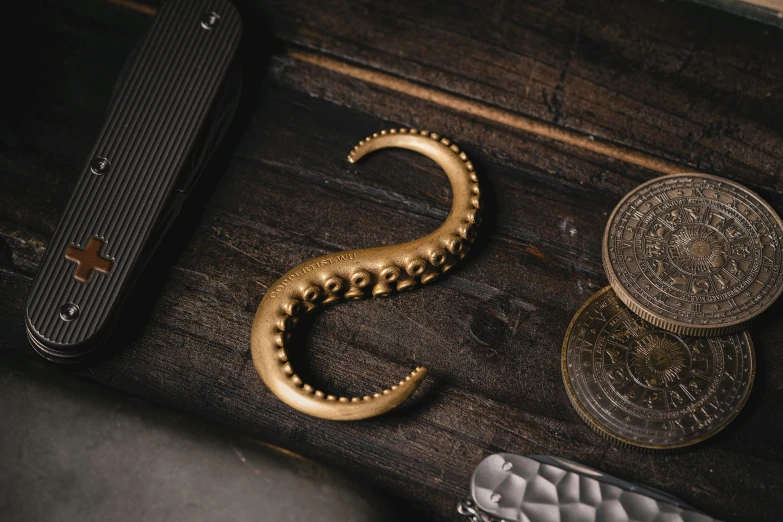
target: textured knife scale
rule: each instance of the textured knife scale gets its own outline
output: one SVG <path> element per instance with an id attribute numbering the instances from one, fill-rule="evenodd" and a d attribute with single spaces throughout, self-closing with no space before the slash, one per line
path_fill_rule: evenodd
<path id="1" fill-rule="evenodd" d="M 470 488 L 473 503 L 482 513 L 480 520 L 542 522 L 717 522 L 714 518 L 699 512 L 675 497 L 663 492 L 617 478 L 568 459 L 539 455 L 527 457 L 506 453 L 498 453 L 485 458 L 479 465 L 472 476 Z"/>
<path id="2" fill-rule="evenodd" d="M 70 353 L 83 353 L 84 347 L 102 336 L 150 248 L 155 246 L 156 234 L 177 193 L 179 176 L 187 166 L 200 132 L 230 68 L 239 45 L 242 30 L 239 12 L 226 0 L 174 0 L 166 3 L 153 20 L 151 27 L 137 48 L 134 61 L 128 66 L 123 82 L 117 86 L 104 125 L 83 169 L 66 210 L 47 249 L 27 302 L 26 317 L 28 334 L 36 349 L 62 357 Z M 96 240 L 102 242 L 101 257 L 111 261 L 110 273 L 91 272 L 88 277 L 75 277 L 75 263 L 66 258 L 66 253 L 85 249 Z M 80 313 L 75 320 L 65 321 L 60 318 L 59 308 L 68 303 L 77 305 Z M 107 173 L 94 174 L 89 161 L 99 157 L 108 159 L 111 166 Z M 209 13 L 218 13 L 218 23 L 209 28 L 202 23 Z"/>

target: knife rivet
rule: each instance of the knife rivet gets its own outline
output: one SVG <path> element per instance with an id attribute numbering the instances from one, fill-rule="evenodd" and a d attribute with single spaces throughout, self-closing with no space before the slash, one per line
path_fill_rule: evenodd
<path id="1" fill-rule="evenodd" d="M 68 322 L 73 321 L 78 318 L 79 314 L 79 308 L 76 304 L 70 303 L 66 303 L 61 306 L 59 312 L 60 317 L 63 321 Z"/>
<path id="2" fill-rule="evenodd" d="M 502 465 L 502 469 L 505 471 L 509 471 L 511 470 L 513 466 L 511 462 L 506 462 Z"/>
<path id="3" fill-rule="evenodd" d="M 201 18 L 201 26 L 203 29 L 210 30 L 217 26 L 220 19 L 220 15 L 213 11 L 213 12 L 204 13 Z"/>
<path id="4" fill-rule="evenodd" d="M 90 168 L 92 173 L 98 175 L 104 175 L 108 173 L 110 168 L 110 163 L 108 159 L 103 157 L 95 157 L 90 163 Z"/>
<path id="5" fill-rule="evenodd" d="M 501 499 L 501 495 L 497 493 L 493 493 L 490 498 L 491 502 L 496 503 L 498 503 Z"/>

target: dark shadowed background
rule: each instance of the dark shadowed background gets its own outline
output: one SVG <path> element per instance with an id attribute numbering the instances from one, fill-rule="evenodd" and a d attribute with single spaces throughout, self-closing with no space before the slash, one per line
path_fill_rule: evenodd
<path id="1" fill-rule="evenodd" d="M 607 283 L 600 260 L 601 237 L 609 213 L 622 196 L 638 184 L 667 172 L 698 171 L 729 177 L 750 187 L 782 214 L 783 31 L 694 4 L 674 1 L 411 1 L 259 1 L 245 3 L 245 30 L 258 45 L 247 53 L 255 76 L 228 153 L 206 175 L 192 209 L 186 213 L 101 360 L 72 371 L 82 377 L 321 461 L 385 492 L 425 520 L 450 520 L 478 461 L 496 451 L 560 455 L 668 491 L 726 521 L 778 520 L 783 507 L 783 349 L 783 303 L 775 304 L 751 329 L 758 356 L 758 374 L 751 399 L 742 414 L 723 433 L 693 449 L 671 455 L 645 455 L 618 448 L 591 432 L 571 407 L 559 373 L 563 333 L 580 304 Z M 9 8 L 17 35 L 8 49 L 0 135 L 0 347 L 5 358 L 27 353 L 22 308 L 33 277 L 100 126 L 117 76 L 134 43 L 149 24 L 156 5 L 98 0 L 40 0 Z M 361 395 L 397 381 L 417 365 L 428 366 L 430 377 L 408 405 L 379 419 L 336 424 L 308 417 L 280 403 L 261 383 L 250 360 L 249 333 L 255 309 L 269 286 L 288 269 L 319 254 L 409 241 L 434 229 L 447 214 L 451 194 L 446 178 L 433 162 L 411 153 L 387 151 L 350 166 L 345 158 L 355 143 L 374 132 L 397 126 L 424 128 L 455 140 L 476 165 L 486 197 L 485 219 L 475 251 L 447 279 L 409 294 L 337 305 L 316 316 L 300 336 L 301 363 L 315 384 L 338 394 Z"/>

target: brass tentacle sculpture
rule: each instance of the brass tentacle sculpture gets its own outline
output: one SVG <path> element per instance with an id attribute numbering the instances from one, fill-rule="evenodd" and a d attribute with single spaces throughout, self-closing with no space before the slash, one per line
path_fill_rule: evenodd
<path id="1" fill-rule="evenodd" d="M 408 243 L 325 255 L 306 262 L 289 271 L 270 288 L 257 309 L 251 332 L 251 348 L 254 364 L 263 381 L 275 395 L 291 407 L 310 415 L 332 420 L 356 420 L 379 415 L 395 407 L 407 399 L 426 375 L 426 368 L 419 367 L 397 385 L 370 396 L 348 398 L 328 395 L 303 382 L 290 365 L 286 350 L 292 331 L 301 315 L 321 305 L 334 303 L 342 299 L 360 299 L 370 292 L 375 296 L 386 296 L 394 290 L 403 291 L 429 282 L 450 269 L 467 254 L 480 220 L 480 192 L 473 165 L 455 144 L 433 133 L 411 129 L 399 129 L 377 133 L 360 142 L 347 157 L 351 163 L 376 150 L 384 148 L 403 148 L 423 154 L 436 162 L 447 174 L 452 186 L 453 198 L 451 210 L 444 223 L 433 233 Z"/>

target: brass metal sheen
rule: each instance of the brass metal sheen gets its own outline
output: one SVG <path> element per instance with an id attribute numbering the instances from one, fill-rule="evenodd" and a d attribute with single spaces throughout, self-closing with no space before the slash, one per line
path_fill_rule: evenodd
<path id="1" fill-rule="evenodd" d="M 333 304 L 343 299 L 358 299 L 369 296 L 384 296 L 428 283 L 449 270 L 467 254 L 480 221 L 480 191 L 473 165 L 457 146 L 436 134 L 414 129 L 394 129 L 375 134 L 358 143 L 347 159 L 352 163 L 380 148 L 401 148 L 415 151 L 435 161 L 446 173 L 451 183 L 453 198 L 451 210 L 445 221 L 436 231 L 422 238 L 403 244 L 349 251 L 322 256 L 308 261 L 289 271 L 272 286 L 258 307 L 251 331 L 251 351 L 255 367 L 267 387 L 286 404 L 306 414 L 331 420 L 355 420 L 376 416 L 392 409 L 407 399 L 426 375 L 426 369 L 420 366 L 398 384 L 375 394 L 362 397 L 340 397 L 324 393 L 303 382 L 290 365 L 286 351 L 292 330 L 302 315 L 321 305 Z"/>
<path id="2" fill-rule="evenodd" d="M 575 315 L 566 333 L 562 354 L 562 374 L 569 398 L 582 419 L 601 436 L 628 447 L 650 450 L 669 450 L 695 444 L 714 435 L 728 425 L 741 410 L 750 394 L 755 375 L 755 358 L 752 341 L 747 331 L 718 337 L 695 337 L 678 334 L 658 328 L 635 315 L 622 303 L 611 287 L 607 286 L 589 299 Z"/>
<path id="3" fill-rule="evenodd" d="M 712 336 L 739 331 L 774 302 L 783 293 L 783 223 L 773 209 L 755 193 L 731 180 L 704 174 L 677 174 L 653 179 L 630 192 L 616 207 L 607 224 L 602 249 L 604 267 L 611 285 L 621 300 L 635 313 L 656 326 L 678 333 L 699 336 Z"/>

